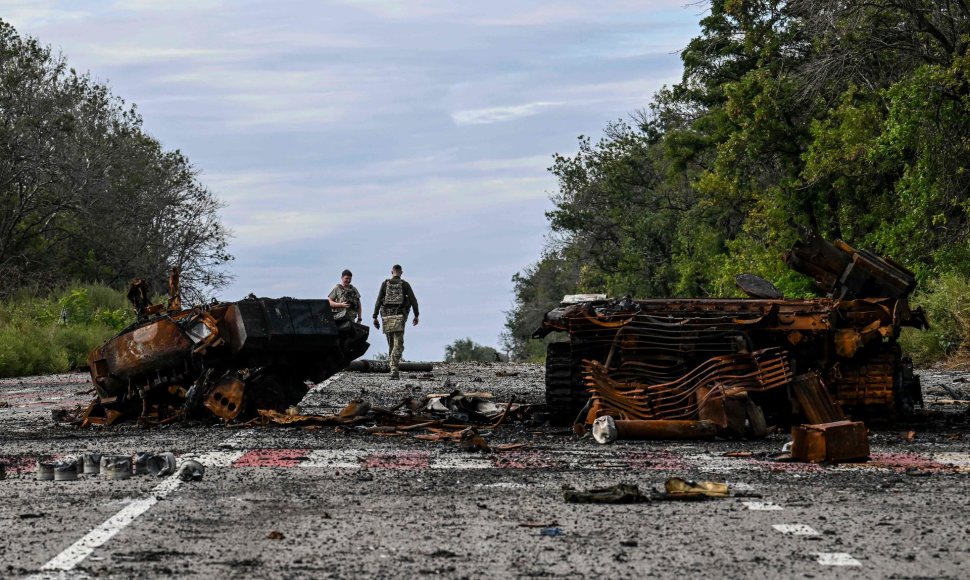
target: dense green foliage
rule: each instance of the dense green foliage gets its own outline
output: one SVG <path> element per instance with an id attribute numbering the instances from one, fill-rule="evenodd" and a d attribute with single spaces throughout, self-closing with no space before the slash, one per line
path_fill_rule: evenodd
<path id="1" fill-rule="evenodd" d="M 190 299 L 200 299 L 203 293 L 226 282 L 226 275 L 219 267 L 232 258 L 226 251 L 228 233 L 218 219 L 219 201 L 196 179 L 196 171 L 180 151 L 168 151 L 143 130 L 140 115 L 103 85 L 69 67 L 66 60 L 32 38 L 19 36 L 11 26 L 0 20 L 0 295 L 8 295 L 23 286 L 57 287 L 75 280 L 121 286 L 134 276 L 150 280 L 157 291 L 163 289 L 169 266 L 181 266 L 183 287 Z"/>
<path id="2" fill-rule="evenodd" d="M 445 362 L 494 362 L 500 360 L 500 356 L 494 348 L 481 345 L 475 342 L 470 338 L 456 339 L 452 344 L 445 346 Z"/>
<path id="3" fill-rule="evenodd" d="M 560 184 L 548 217 L 555 239 L 539 262 L 514 277 L 516 304 L 507 317 L 505 343 L 519 357 L 534 356 L 539 348 L 528 339 L 542 315 L 566 293 L 605 292 L 614 296 L 735 296 L 733 277 L 746 271 L 766 277 L 791 297 L 811 295 L 811 281 L 787 269 L 780 258 L 796 239 L 812 232 L 885 254 L 913 269 L 925 291 L 921 297 L 939 306 L 930 317 L 956 321 L 924 341 L 941 341 L 938 350 L 921 349 L 925 361 L 962 347 L 969 335 L 962 315 L 947 309 L 962 302 L 945 293 L 967 291 L 970 274 L 970 56 L 970 7 L 962 0 L 883 0 L 863 3 L 814 0 L 713 0 L 701 23 L 701 33 L 682 51 L 683 81 L 658 93 L 629 123 L 612 123 L 597 143 L 581 136 L 576 155 L 556 155 L 551 170 Z"/>
<path id="4" fill-rule="evenodd" d="M 963 364 L 970 360 L 970 281 L 967 277 L 955 274 L 945 274 L 940 277 L 929 280 L 913 297 L 913 301 L 921 305 L 926 311 L 928 317 L 932 322 L 930 330 L 904 329 L 901 338 L 901 343 L 906 353 L 910 355 L 917 364 L 927 364 L 946 359 L 950 359 Z"/>
<path id="5" fill-rule="evenodd" d="M 135 320 L 124 293 L 99 285 L 76 285 L 62 291 L 41 295 L 29 289 L 22 288 L 0 303 L 0 376 L 4 377 L 65 372 L 85 364 L 88 353 L 96 346 Z"/>

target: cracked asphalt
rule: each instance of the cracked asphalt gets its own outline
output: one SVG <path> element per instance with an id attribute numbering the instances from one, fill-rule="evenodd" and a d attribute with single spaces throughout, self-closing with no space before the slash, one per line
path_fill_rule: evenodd
<path id="1" fill-rule="evenodd" d="M 104 578 L 210 577 L 319 578 L 439 576 L 449 578 L 507 577 L 940 578 L 965 578 L 970 555 L 970 460 L 968 404 L 970 388 L 966 372 L 921 371 L 927 408 L 902 424 L 872 427 L 871 463 L 821 467 L 771 461 L 789 437 L 780 432 L 760 441 L 673 442 L 620 441 L 606 447 L 539 422 L 506 424 L 486 435 L 492 444 L 520 443 L 522 448 L 489 454 L 463 452 L 453 443 L 366 434 L 351 429 L 174 425 L 146 430 L 133 425 L 84 430 L 53 422 L 51 411 L 83 403 L 90 384 L 85 374 L 0 380 L 0 457 L 8 476 L 0 482 L 0 577 Z M 451 388 L 492 393 L 495 401 L 543 402 L 543 370 L 538 365 L 498 364 L 438 364 L 431 375 L 414 374 L 394 382 L 379 374 L 343 373 L 314 388 L 300 406 L 308 413 L 332 413 L 357 396 L 389 407 L 407 395 L 449 392 Z M 141 475 L 120 482 L 85 474 L 76 482 L 35 481 L 35 461 L 92 452 L 125 454 L 141 451 L 173 451 L 181 458 L 197 456 L 208 466 L 201 482 L 169 482 Z M 729 482 L 732 497 L 695 502 L 654 501 L 627 505 L 566 504 L 561 486 L 584 488 L 627 482 L 649 492 L 673 477 Z"/>

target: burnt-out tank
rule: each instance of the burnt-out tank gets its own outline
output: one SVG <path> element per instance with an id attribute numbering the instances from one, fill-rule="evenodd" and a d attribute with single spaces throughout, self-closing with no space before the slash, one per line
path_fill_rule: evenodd
<path id="1" fill-rule="evenodd" d="M 145 291 L 131 291 L 140 320 L 89 353 L 88 364 L 97 397 L 84 414 L 83 424 L 108 424 L 133 416 L 146 423 L 168 422 L 180 418 L 211 414 L 228 421 L 254 416 L 258 409 L 284 410 L 300 401 L 308 391 L 308 382 L 319 382 L 336 373 L 367 351 L 369 328 L 351 321 L 336 322 L 327 299 L 259 298 L 252 296 L 239 302 L 224 302 L 184 309 L 179 308 L 176 271 L 168 305 L 149 305 L 144 300 Z"/>
<path id="2" fill-rule="evenodd" d="M 546 399 L 552 421 L 561 425 L 588 416 L 590 396 L 618 397 L 620 407 L 625 400 L 636 400 L 638 406 L 617 413 L 640 419 L 695 419 L 711 390 L 746 390 L 774 424 L 788 424 L 802 413 L 791 387 L 793 377 L 811 372 L 841 406 L 857 418 L 889 418 L 922 403 L 919 381 L 897 341 L 902 327 L 928 328 L 922 309 L 911 310 L 907 298 L 915 286 L 915 276 L 899 264 L 839 241 L 832 243 L 816 237 L 795 246 L 785 260 L 795 270 L 813 277 L 825 298 L 786 299 L 769 283 L 745 277 L 738 282 L 749 298 L 617 300 L 587 295 L 565 300 L 561 306 L 547 313 L 534 338 L 542 338 L 554 332 L 566 333 L 566 341 L 548 344 L 546 364 Z"/>

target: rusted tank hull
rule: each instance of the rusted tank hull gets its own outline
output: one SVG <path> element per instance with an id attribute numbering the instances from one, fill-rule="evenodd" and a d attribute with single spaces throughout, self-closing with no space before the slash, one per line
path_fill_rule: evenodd
<path id="1" fill-rule="evenodd" d="M 175 375 L 184 376 L 190 368 L 193 343 L 171 319 L 163 318 L 148 323 L 111 339 L 88 356 L 88 363 L 91 368 L 93 383 L 100 398 L 116 397 L 123 394 L 132 382 L 142 382 L 146 384 L 157 380 L 177 380 Z M 167 374 L 164 379 L 160 376 L 163 371 Z"/>
<path id="2" fill-rule="evenodd" d="M 326 300 L 252 298 L 243 301 L 217 304 L 185 310 L 155 313 L 152 306 L 142 308 L 149 316 L 96 349 L 88 357 L 89 368 L 99 399 L 87 415 L 110 422 L 137 412 L 142 420 L 157 421 L 167 420 L 174 413 L 196 414 L 205 410 L 224 420 L 233 420 L 255 412 L 259 408 L 283 409 L 298 402 L 306 392 L 306 381 L 318 382 L 340 371 L 367 350 L 368 327 L 347 321 L 338 326 Z"/>
<path id="3" fill-rule="evenodd" d="M 705 299 L 593 300 L 564 305 L 548 313 L 533 337 L 542 338 L 553 332 L 564 333 L 568 342 L 550 344 L 547 354 L 547 402 L 555 422 L 570 422 L 591 394 L 605 406 L 601 412 L 619 417 L 626 408 L 637 408 L 631 419 L 695 419 L 698 412 L 697 389 L 724 388 L 737 384 L 739 371 L 726 361 L 773 349 L 783 354 L 786 371 L 767 382 L 760 379 L 742 386 L 770 416 L 783 423 L 800 412 L 785 388 L 795 373 L 815 372 L 840 405 L 858 416 L 891 416 L 920 402 L 919 383 L 896 341 L 903 326 L 927 327 L 922 311 L 910 309 L 907 298 L 916 281 L 909 272 L 893 262 L 843 244 L 815 240 L 794 250 L 788 261 L 812 276 L 830 296 L 812 299 Z M 636 393 L 620 400 L 615 393 Z"/>

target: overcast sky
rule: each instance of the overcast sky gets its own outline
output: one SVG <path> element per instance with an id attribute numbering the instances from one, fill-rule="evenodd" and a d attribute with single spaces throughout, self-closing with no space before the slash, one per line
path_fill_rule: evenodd
<path id="1" fill-rule="evenodd" d="M 696 33 L 701 7 L 687 0 L 513 1 L 406 0 L 266 1 L 223 0 L 0 1 L 0 17 L 65 54 L 72 66 L 109 85 L 115 94 L 137 105 L 148 131 L 170 149 L 181 149 L 201 172 L 201 180 L 227 204 L 222 217 L 235 234 L 232 244 L 234 281 L 219 297 L 232 301 L 252 292 L 262 296 L 322 297 L 327 294 L 345 267 L 353 270 L 368 318 L 381 281 L 394 263 L 401 263 L 421 305 L 421 325 L 406 332 L 406 360 L 441 360 L 445 345 L 462 336 L 495 347 L 512 300 L 510 276 L 538 259 L 547 229 L 544 214 L 557 184 L 547 171 L 553 154 L 575 152 L 577 135 L 599 136 L 604 125 L 647 105 L 655 90 L 680 78 L 679 52 Z M 370 355 L 387 351 L 383 336 L 372 334 Z"/>

